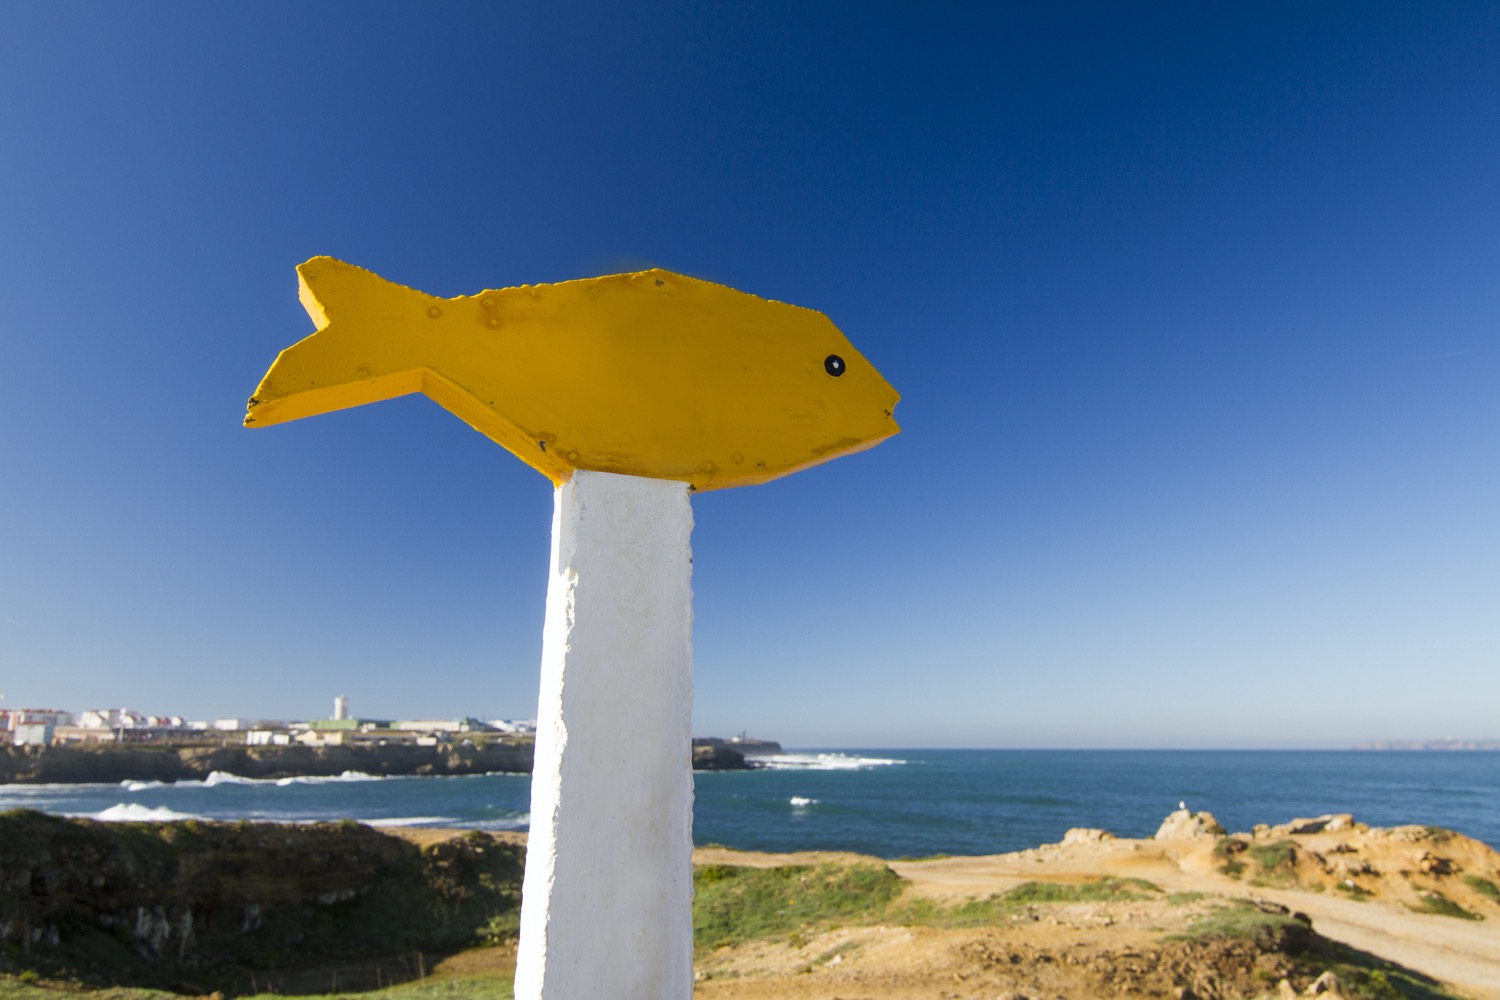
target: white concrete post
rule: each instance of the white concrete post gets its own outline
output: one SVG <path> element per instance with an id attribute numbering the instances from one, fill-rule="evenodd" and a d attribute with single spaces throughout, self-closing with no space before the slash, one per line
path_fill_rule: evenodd
<path id="1" fill-rule="evenodd" d="M 580 470 L 556 490 L 531 807 L 515 994 L 518 1000 L 687 1000 L 692 996 L 691 549 L 692 518 L 688 483 Z"/>

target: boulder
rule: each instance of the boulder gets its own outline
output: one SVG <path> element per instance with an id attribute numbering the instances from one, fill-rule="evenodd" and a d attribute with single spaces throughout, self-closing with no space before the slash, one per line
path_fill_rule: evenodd
<path id="1" fill-rule="evenodd" d="M 1159 840 L 1180 840 L 1222 836 L 1227 832 L 1211 813 L 1204 811 L 1194 813 L 1184 808 L 1175 811 L 1166 817 L 1153 838 Z"/>
<path id="2" fill-rule="evenodd" d="M 1326 814 L 1313 818 L 1296 818 L 1287 823 L 1273 827 L 1271 831 L 1273 835 L 1280 836 L 1313 834 L 1323 832 L 1337 832 L 1350 830 L 1355 826 L 1352 814 L 1342 813 L 1340 814 Z"/>
<path id="3" fill-rule="evenodd" d="M 1114 834 L 1104 829 L 1092 828 L 1071 828 L 1065 834 L 1061 843 L 1065 846 L 1078 844 L 1097 843 L 1116 839 Z"/>

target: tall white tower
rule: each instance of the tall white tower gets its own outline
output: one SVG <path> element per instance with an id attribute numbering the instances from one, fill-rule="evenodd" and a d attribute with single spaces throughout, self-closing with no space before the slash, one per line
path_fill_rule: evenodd
<path id="1" fill-rule="evenodd" d="M 340 695 L 335 697 L 334 702 L 334 709 L 333 720 L 344 720 L 348 718 L 348 696 Z"/>

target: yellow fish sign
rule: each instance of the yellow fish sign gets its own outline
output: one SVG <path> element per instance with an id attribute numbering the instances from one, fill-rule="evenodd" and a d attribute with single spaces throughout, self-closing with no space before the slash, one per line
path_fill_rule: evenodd
<path id="1" fill-rule="evenodd" d="M 300 300 L 319 329 L 280 353 L 247 405 L 246 426 L 261 426 L 421 391 L 560 485 L 578 469 L 683 481 L 700 491 L 759 483 L 876 444 L 900 431 L 891 414 L 900 397 L 823 314 L 663 270 L 502 289 L 443 299 L 392 283 L 353 265 L 325 256 L 299 265 Z"/>

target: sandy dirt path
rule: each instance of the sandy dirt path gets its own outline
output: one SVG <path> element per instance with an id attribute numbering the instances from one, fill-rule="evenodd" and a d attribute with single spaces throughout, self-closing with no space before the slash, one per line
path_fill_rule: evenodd
<path id="1" fill-rule="evenodd" d="M 1206 893 L 1224 897 L 1268 900 L 1311 917 L 1315 929 L 1324 936 L 1454 985 L 1473 1000 L 1500 1000 L 1500 904 L 1469 894 L 1460 875 L 1473 871 L 1500 880 L 1500 857 L 1484 845 L 1456 836 L 1431 839 L 1423 828 L 1371 831 L 1362 828 L 1302 836 L 1269 831 L 1257 837 L 1242 835 L 1253 847 L 1257 842 L 1297 844 L 1296 863 L 1267 882 L 1222 874 L 1223 858 L 1214 853 L 1218 837 L 1191 837 L 1178 840 L 1133 840 L 1105 837 L 1002 855 L 891 862 L 827 852 L 778 855 L 708 849 L 698 851 L 697 861 L 760 866 L 860 861 L 885 864 L 911 883 L 911 893 L 952 901 L 1000 894 L 1026 881 L 1085 882 L 1104 877 L 1146 879 L 1170 893 Z M 1423 893 L 1440 891 L 1483 919 L 1468 920 L 1412 910 Z M 1062 947 L 1070 940 L 1107 941 L 1108 935 L 1058 925 L 1052 943 Z M 1340 874 L 1359 869 L 1360 896 L 1350 899 L 1337 892 Z"/>

